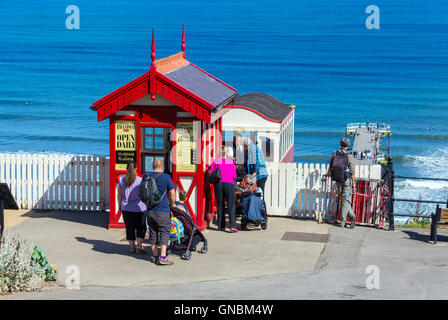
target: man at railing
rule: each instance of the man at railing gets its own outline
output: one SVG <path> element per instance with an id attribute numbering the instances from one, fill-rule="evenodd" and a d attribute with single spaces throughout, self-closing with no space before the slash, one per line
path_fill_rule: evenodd
<path id="1" fill-rule="evenodd" d="M 330 164 L 327 172 L 327 176 L 331 176 L 332 180 L 336 182 L 336 188 L 341 198 L 342 203 L 340 227 L 344 227 L 345 225 L 347 216 L 351 219 L 350 228 L 354 228 L 356 220 L 356 216 L 351 207 L 352 189 L 355 189 L 355 173 L 353 156 L 348 152 L 348 148 L 350 145 L 350 141 L 348 137 L 343 137 L 340 141 L 341 149 L 334 152 L 330 160 Z"/>

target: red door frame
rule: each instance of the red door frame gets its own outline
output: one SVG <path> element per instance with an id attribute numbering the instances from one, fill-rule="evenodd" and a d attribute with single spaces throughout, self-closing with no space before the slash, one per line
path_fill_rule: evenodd
<path id="1" fill-rule="evenodd" d="M 200 133 L 199 131 L 200 138 L 197 144 L 200 163 L 197 164 L 197 168 L 195 173 L 189 172 L 177 172 L 176 161 L 173 161 L 172 174 L 173 183 L 181 189 L 185 190 L 179 178 L 188 176 L 194 178 L 187 192 L 188 193 L 186 204 L 189 210 L 194 213 L 192 217 L 195 222 L 202 231 L 207 227 L 206 216 L 209 220 L 213 215 L 205 215 L 216 211 L 216 206 L 213 188 L 206 188 L 205 173 L 208 169 L 208 160 L 213 160 L 217 153 L 210 154 L 210 148 L 216 149 L 222 144 L 222 120 L 218 119 L 215 123 L 207 126 L 211 129 L 215 129 L 219 131 L 221 138 L 217 139 L 212 135 L 210 140 L 204 135 L 205 131 L 201 120 Z M 184 121 L 196 121 L 198 119 L 174 118 L 172 123 L 152 122 L 142 120 L 139 112 L 144 113 L 149 113 L 144 109 L 140 111 L 135 110 L 135 115 L 131 116 L 111 116 L 109 126 L 110 134 L 110 215 L 109 228 L 124 228 L 124 223 L 119 222 L 121 216 L 121 212 L 116 213 L 116 186 L 119 181 L 119 175 L 126 174 L 126 170 L 116 170 L 115 167 L 115 121 L 136 121 L 136 148 L 137 154 L 136 159 L 139 175 L 142 176 L 141 167 L 141 127 L 156 127 L 171 128 L 175 132 L 177 122 Z M 197 211 L 193 210 L 190 202 L 190 198 L 195 187 L 196 187 L 196 197 Z M 172 147 L 175 148 L 177 138 L 172 139 Z M 177 156 L 172 154 L 170 156 Z"/>

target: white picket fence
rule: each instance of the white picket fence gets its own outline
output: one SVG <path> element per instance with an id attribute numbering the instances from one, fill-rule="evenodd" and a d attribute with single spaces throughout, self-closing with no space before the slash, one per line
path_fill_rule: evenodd
<path id="1" fill-rule="evenodd" d="M 0 182 L 7 183 L 20 208 L 25 209 L 54 210 L 89 211 L 104 211 L 109 209 L 109 158 L 85 155 L 10 153 L 0 153 Z M 329 185 L 323 184 L 322 177 L 327 171 L 328 164 L 288 163 L 267 163 L 269 174 L 265 187 L 265 199 L 269 215 L 276 216 L 312 216 L 316 211 L 327 212 L 336 204 L 332 201 L 334 191 Z M 356 178 L 379 180 L 381 170 L 380 166 L 355 166 Z"/>
<path id="2" fill-rule="evenodd" d="M 267 167 L 269 174 L 265 187 L 265 198 L 268 214 L 275 216 L 284 216 L 313 217 L 317 210 L 325 214 L 334 210 L 337 202 L 333 201 L 335 192 L 334 188 L 332 188 L 329 179 L 322 179 L 323 175 L 328 171 L 328 164 L 288 163 L 267 163 Z M 355 178 L 360 179 L 378 181 L 381 177 L 381 168 L 379 165 L 371 166 L 355 166 Z"/>
<path id="3" fill-rule="evenodd" d="M 108 190 L 109 180 L 109 159 L 102 157 L 77 155 L 13 153 L 0 153 L 0 182 L 7 183 L 20 208 L 25 209 L 85 211 L 103 211 L 109 207 L 109 194 Z"/>

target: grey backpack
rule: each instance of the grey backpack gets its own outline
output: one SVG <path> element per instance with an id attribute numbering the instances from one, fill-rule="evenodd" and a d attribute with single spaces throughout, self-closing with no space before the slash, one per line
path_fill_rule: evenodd
<path id="1" fill-rule="evenodd" d="M 162 200 L 166 193 L 166 190 L 161 196 L 157 186 L 156 179 L 163 173 L 159 173 L 152 176 L 147 174 L 143 177 L 141 182 L 139 191 L 141 200 L 146 205 L 148 210 L 158 205 Z"/>

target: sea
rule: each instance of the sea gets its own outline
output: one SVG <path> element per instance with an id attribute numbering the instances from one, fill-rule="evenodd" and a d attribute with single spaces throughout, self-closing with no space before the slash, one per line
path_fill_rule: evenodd
<path id="1" fill-rule="evenodd" d="M 30 0 L 12 1 L 0 0 L 0 152 L 51 152 L 108 155 L 108 121 L 97 122 L 96 113 L 89 108 L 93 102 L 148 71 L 150 64 L 151 32 L 155 29 L 156 59 L 180 52 L 182 27 L 185 22 L 187 59 L 237 89 L 239 93 L 264 92 L 295 106 L 295 162 L 326 163 L 343 135 L 347 123 L 371 121 L 391 124 L 391 149 L 396 175 L 448 178 L 448 7 L 445 0 L 315 0 L 279 1 L 141 0 Z M 396 196 L 445 201 L 448 195 L 448 182 L 402 179 L 396 181 Z M 373 12 L 365 9 L 374 4 L 378 10 L 379 29 L 368 29 L 365 22 Z M 79 29 L 67 29 L 67 21 L 73 12 L 67 9 L 72 4 L 79 9 Z M 396 205 L 397 212 L 409 212 L 415 205 L 402 203 Z M 434 211 L 434 205 L 421 210 Z"/>

